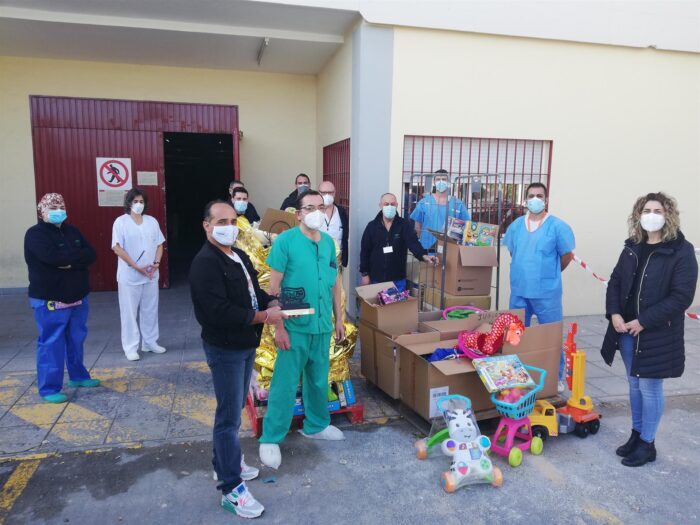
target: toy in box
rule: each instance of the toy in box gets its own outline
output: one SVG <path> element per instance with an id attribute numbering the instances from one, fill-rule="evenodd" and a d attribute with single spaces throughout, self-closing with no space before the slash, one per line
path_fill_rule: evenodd
<path id="1" fill-rule="evenodd" d="M 481 246 L 492 247 L 496 246 L 496 242 L 499 229 L 497 225 L 472 221 L 466 221 L 463 236 L 461 241 L 464 246 Z"/>
<path id="2" fill-rule="evenodd" d="M 507 389 L 520 389 L 533 388 L 535 384 L 532 378 L 516 354 L 509 355 L 500 355 L 474 359 L 472 363 L 480 378 L 489 392 L 492 393 Z"/>

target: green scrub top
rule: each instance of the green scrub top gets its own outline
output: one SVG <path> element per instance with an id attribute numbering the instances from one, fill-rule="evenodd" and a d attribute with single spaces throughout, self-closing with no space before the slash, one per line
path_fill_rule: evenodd
<path id="1" fill-rule="evenodd" d="M 272 246 L 266 262 L 270 268 L 283 274 L 281 285 L 281 293 L 293 293 L 315 310 L 314 314 L 285 319 L 285 328 L 289 331 L 311 334 L 321 334 L 333 332 L 332 314 L 333 300 L 333 287 L 336 281 L 337 271 L 335 243 L 329 235 L 323 232 L 319 241 L 315 242 L 305 236 L 298 226 L 280 234 Z"/>

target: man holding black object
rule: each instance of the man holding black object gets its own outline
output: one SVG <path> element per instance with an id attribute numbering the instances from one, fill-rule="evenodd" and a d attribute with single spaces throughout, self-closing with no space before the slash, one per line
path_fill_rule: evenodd
<path id="1" fill-rule="evenodd" d="M 381 196 L 379 205 L 381 210 L 375 218 L 366 227 L 362 237 L 360 261 L 361 285 L 392 281 L 400 292 L 406 289 L 406 274 L 407 252 L 409 248 L 417 259 L 433 264 L 437 261 L 436 257 L 428 255 L 427 250 L 422 247 L 412 224 L 397 214 L 397 197 L 390 193 L 386 193 Z"/>
<path id="2" fill-rule="evenodd" d="M 260 342 L 263 324 L 279 323 L 285 317 L 275 299 L 262 290 L 258 284 L 256 271 L 245 252 L 233 247 L 238 233 L 236 212 L 228 202 L 214 200 L 205 207 L 203 227 L 208 240 L 192 261 L 189 277 L 195 316 L 202 328 L 201 337 L 208 365 L 211 371 L 217 403 L 213 433 L 213 464 L 222 494 L 221 507 L 245 518 L 259 517 L 265 509 L 249 492 L 244 482 L 258 476 L 258 469 L 246 465 L 242 456 L 238 434 L 241 412 L 249 387 L 256 350 Z"/>
<path id="3" fill-rule="evenodd" d="M 302 376 L 302 393 L 305 413 L 304 426 L 301 434 L 308 438 L 326 440 L 344 440 L 343 432 L 331 425 L 328 404 L 329 345 L 333 331 L 338 342 L 345 337 L 341 304 L 341 285 L 337 268 L 335 243 L 328 234 L 319 231 L 325 219 L 325 203 L 320 193 L 310 190 L 301 194 L 296 205 L 299 226 L 286 231 L 279 235 L 272 247 L 266 263 L 270 266 L 270 293 L 281 297 L 283 311 L 296 310 L 296 315 L 277 325 L 275 339 L 278 351 L 269 393 L 267 411 L 264 418 L 263 433 L 260 439 L 260 458 L 263 464 L 276 469 L 281 465 L 280 445 L 290 428 L 299 380 Z M 331 311 L 335 312 L 335 328 L 332 321 Z"/>

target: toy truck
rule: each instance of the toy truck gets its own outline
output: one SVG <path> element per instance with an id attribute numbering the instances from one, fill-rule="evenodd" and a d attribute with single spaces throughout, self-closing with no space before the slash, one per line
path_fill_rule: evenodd
<path id="1" fill-rule="evenodd" d="M 577 323 L 571 323 L 565 344 L 566 366 L 566 378 L 571 394 L 565 406 L 559 409 L 555 408 L 552 404 L 544 400 L 538 400 L 530 417 L 533 435 L 538 436 L 544 441 L 550 436 L 555 436 L 572 432 L 583 439 L 590 434 L 596 434 L 600 427 L 601 415 L 594 411 L 591 398 L 585 394 L 585 377 L 586 353 L 577 349 L 574 337 L 577 331 Z"/>

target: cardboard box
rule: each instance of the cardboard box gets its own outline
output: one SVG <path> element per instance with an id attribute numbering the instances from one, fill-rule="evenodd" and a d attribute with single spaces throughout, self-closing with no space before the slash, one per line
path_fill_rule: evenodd
<path id="1" fill-rule="evenodd" d="M 406 301 L 384 305 L 380 304 L 376 295 L 381 291 L 393 286 L 393 282 L 386 282 L 357 287 L 356 292 L 360 300 L 360 320 L 376 327 L 381 330 L 396 333 L 406 333 L 417 327 L 418 313 L 418 301 L 412 296 Z"/>
<path id="2" fill-rule="evenodd" d="M 467 295 L 476 296 L 490 295 L 493 269 L 497 264 L 497 258 L 496 247 L 486 247 L 464 246 L 449 242 L 438 245 L 438 254 L 441 264 L 444 258 L 446 267 L 445 278 L 445 291 L 453 295 Z M 432 287 L 439 290 L 442 282 L 442 271 L 434 271 Z"/>
<path id="3" fill-rule="evenodd" d="M 295 214 L 276 209 L 268 208 L 261 221 L 259 227 L 260 230 L 278 234 L 299 225 Z"/>
<path id="4" fill-rule="evenodd" d="M 403 402 L 426 419 L 439 416 L 435 402 L 440 396 L 450 394 L 460 394 L 470 398 L 475 411 L 480 411 L 492 408 L 490 397 L 469 359 L 455 359 L 431 363 L 424 359 L 438 347 L 434 342 L 425 342 L 400 347 L 400 395 Z M 547 373 L 545 385 L 538 397 L 544 398 L 556 395 L 557 377 L 562 340 L 562 322 L 528 327 L 516 348 L 508 344 L 504 345 L 503 353 L 518 354 L 524 364 L 545 369 Z M 463 320 L 449 321 L 437 321 L 443 329 L 454 327 L 456 323 L 471 324 L 472 329 L 478 328 L 481 319 L 472 318 Z M 456 339 L 439 341 L 440 347 L 453 346 L 457 343 Z M 435 323 L 424 323 L 424 328 L 435 327 Z"/>
<path id="5" fill-rule="evenodd" d="M 444 297 L 444 306 L 445 308 L 453 306 L 463 306 L 467 305 L 474 306 L 483 310 L 490 310 L 491 306 L 491 299 L 490 295 L 481 295 L 473 296 L 455 295 L 445 292 Z M 430 288 L 426 288 L 424 294 L 424 299 L 425 303 L 440 308 L 440 289 Z"/>

